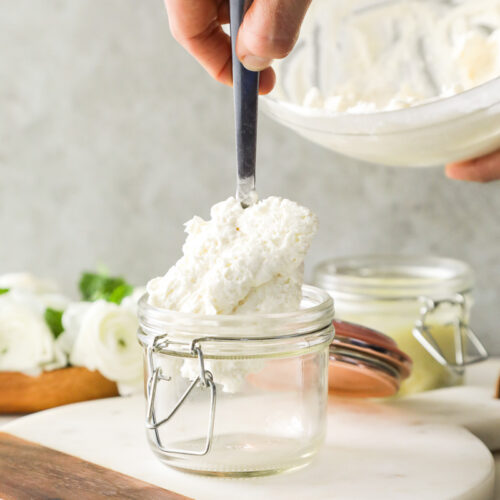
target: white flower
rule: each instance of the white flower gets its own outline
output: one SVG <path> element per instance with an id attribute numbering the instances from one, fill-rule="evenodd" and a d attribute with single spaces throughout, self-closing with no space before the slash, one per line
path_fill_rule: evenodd
<path id="1" fill-rule="evenodd" d="M 71 365 L 83 366 L 91 370 L 97 370 L 105 377 L 116 382 L 121 395 L 132 392 L 142 387 L 143 373 L 142 350 L 137 339 L 138 320 L 134 311 L 127 307 L 101 300 L 91 303 L 86 302 L 70 304 L 63 315 L 63 324 L 65 331 L 58 340 L 59 345 L 69 353 Z"/>
<path id="2" fill-rule="evenodd" d="M 47 301 L 40 300 L 38 296 L 31 293 L 18 290 L 13 290 L 0 296 L 0 371 L 21 371 L 31 375 L 37 375 L 43 370 L 48 370 L 62 367 L 67 364 L 66 357 L 55 343 L 53 334 L 45 321 L 44 316 Z M 55 306 L 55 301 L 47 300 Z"/>
<path id="3" fill-rule="evenodd" d="M 51 308 L 58 311 L 64 311 L 70 302 L 67 296 L 52 292 L 48 293 L 38 293 L 26 291 L 20 289 L 12 288 L 8 293 L 0 295 L 0 297 L 7 297 L 14 298 L 18 301 L 22 301 L 25 305 L 43 316 L 47 308 Z"/>
<path id="4" fill-rule="evenodd" d="M 82 320 L 88 309 L 92 306 L 92 302 L 71 302 L 65 310 L 62 317 L 62 322 L 64 330 L 62 334 L 58 338 L 56 342 L 62 351 L 70 355 L 74 347 L 77 338 L 80 332 Z"/>
<path id="5" fill-rule="evenodd" d="M 21 273 L 9 273 L 0 276 L 0 288 L 5 289 L 16 290 L 33 293 L 33 294 L 52 293 L 58 293 L 58 287 L 52 281 L 40 279 L 29 273 L 23 272 Z"/>

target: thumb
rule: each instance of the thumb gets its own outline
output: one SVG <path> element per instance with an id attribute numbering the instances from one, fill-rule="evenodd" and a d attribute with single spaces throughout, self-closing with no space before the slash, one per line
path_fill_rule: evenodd
<path id="1" fill-rule="evenodd" d="M 301 25 L 311 0 L 254 0 L 245 15 L 238 34 L 236 50 L 239 59 L 246 68 L 253 71 L 260 71 L 271 65 L 273 59 L 286 57 L 291 51 L 297 40 Z"/>

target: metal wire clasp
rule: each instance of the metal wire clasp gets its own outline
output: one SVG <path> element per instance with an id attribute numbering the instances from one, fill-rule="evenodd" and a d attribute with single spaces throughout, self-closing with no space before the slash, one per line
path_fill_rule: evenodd
<path id="1" fill-rule="evenodd" d="M 488 354 L 484 346 L 476 335 L 469 326 L 466 318 L 467 312 L 466 297 L 460 293 L 453 298 L 449 298 L 441 300 L 434 300 L 424 296 L 420 299 L 423 305 L 420 310 L 420 317 L 416 322 L 412 331 L 413 335 L 418 341 L 438 363 L 459 375 L 463 374 L 466 366 L 487 359 Z M 436 311 L 442 304 L 446 304 L 460 307 L 460 314 L 455 323 L 454 335 L 455 359 L 451 360 L 447 359 L 441 348 L 432 334 L 429 327 L 426 323 L 427 317 L 430 313 Z M 477 354 L 470 356 L 467 353 L 467 345 L 464 339 L 471 342 Z"/>
<path id="2" fill-rule="evenodd" d="M 155 367 L 154 364 L 153 354 L 159 351 L 169 343 L 164 336 L 158 336 L 147 349 L 147 360 L 149 376 L 146 388 L 147 405 L 146 422 L 146 428 L 153 431 L 155 443 L 159 450 L 165 453 L 171 453 L 202 456 L 207 454 L 210 450 L 213 440 L 213 436 L 216 401 L 216 386 L 213 380 L 213 376 L 211 372 L 205 369 L 203 353 L 197 339 L 193 340 L 190 347 L 192 355 L 197 356 L 199 361 L 200 373 L 191 383 L 165 418 L 157 421 L 155 406 L 157 389 L 159 381 L 169 382 L 172 378 L 166 377 L 162 374 L 161 367 Z M 203 388 L 210 388 L 210 402 L 209 417 L 207 435 L 204 447 L 200 450 L 190 450 L 164 447 L 161 440 L 159 432 L 159 428 L 170 420 L 192 392 L 194 388 L 199 384 Z"/>

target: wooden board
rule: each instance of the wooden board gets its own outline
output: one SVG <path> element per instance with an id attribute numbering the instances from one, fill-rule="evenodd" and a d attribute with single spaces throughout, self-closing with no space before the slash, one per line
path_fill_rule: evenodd
<path id="1" fill-rule="evenodd" d="M 14 436 L 0 431 L 0 499 L 5 500 L 24 500 L 56 498 L 62 500 L 78 499 L 83 500 L 115 499 L 134 500 L 179 500 L 188 498 L 181 495 L 69 455 Z"/>
<path id="2" fill-rule="evenodd" d="M 82 367 L 69 367 L 45 372 L 35 377 L 16 372 L 0 372 L 0 413 L 29 413 L 47 409 L 54 407 L 77 402 L 102 398 L 117 396 L 118 392 L 116 384 L 103 376 L 97 371 L 90 371 Z"/>

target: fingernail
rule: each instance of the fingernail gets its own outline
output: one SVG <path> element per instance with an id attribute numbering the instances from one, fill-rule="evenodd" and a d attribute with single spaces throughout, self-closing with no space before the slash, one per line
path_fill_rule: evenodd
<path id="1" fill-rule="evenodd" d="M 253 55 L 247 55 L 242 58 L 241 62 L 245 68 L 251 71 L 260 71 L 265 69 L 271 65 L 272 59 L 260 57 Z"/>

